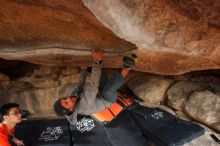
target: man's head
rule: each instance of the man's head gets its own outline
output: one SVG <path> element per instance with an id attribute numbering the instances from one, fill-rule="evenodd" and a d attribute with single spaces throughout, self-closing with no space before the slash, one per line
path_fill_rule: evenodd
<path id="1" fill-rule="evenodd" d="M 21 113 L 19 107 L 19 105 L 15 103 L 6 103 L 8 104 L 4 104 L 0 109 L 0 117 L 2 122 L 7 122 L 11 123 L 16 124 L 22 121 L 22 118 Z"/>
<path id="2" fill-rule="evenodd" d="M 75 96 L 71 97 L 64 97 L 57 100 L 54 104 L 54 109 L 57 115 L 62 116 L 70 114 L 74 111 L 77 101 L 78 98 Z"/>

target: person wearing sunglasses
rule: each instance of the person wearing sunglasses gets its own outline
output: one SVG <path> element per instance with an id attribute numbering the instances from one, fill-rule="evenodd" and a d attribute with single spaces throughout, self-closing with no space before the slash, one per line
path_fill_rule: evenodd
<path id="1" fill-rule="evenodd" d="M 12 143 L 14 143 L 18 146 L 24 146 L 24 144 L 22 140 L 20 140 L 13 135 L 14 133 L 16 124 L 21 122 L 22 120 L 21 111 L 20 113 L 19 105 L 15 103 L 7 103 L 3 105 L 2 105 L 0 109 L 0 116 L 1 120 L 0 127 L 0 146 L 11 146 Z"/>
<path id="2" fill-rule="evenodd" d="M 107 79 L 106 70 L 101 68 L 101 65 L 103 57 L 103 51 L 99 49 L 95 49 L 91 55 L 93 60 L 92 67 L 91 75 L 91 79 L 87 86 L 84 87 L 86 79 L 87 73 L 87 68 L 84 68 L 81 73 L 78 84 L 76 85 L 75 89 L 70 96 L 60 98 L 55 102 L 54 107 L 55 113 L 60 116 L 66 116 L 67 120 L 69 121 L 71 125 L 77 125 L 77 114 L 84 115 L 90 115 L 94 113 L 98 112 L 106 108 L 114 103 L 118 99 L 117 91 L 123 84 L 127 75 L 130 70 L 135 64 L 137 57 L 134 53 L 130 56 L 124 56 L 122 61 L 123 63 L 123 68 L 119 71 L 109 80 Z"/>

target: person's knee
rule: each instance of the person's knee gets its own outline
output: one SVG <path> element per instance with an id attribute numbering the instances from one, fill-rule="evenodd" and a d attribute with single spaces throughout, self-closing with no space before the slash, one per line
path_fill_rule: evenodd
<path id="1" fill-rule="evenodd" d="M 106 100 L 113 103 L 114 102 L 117 100 L 117 96 L 116 92 L 115 94 L 110 92 L 106 92 L 102 91 L 102 93 L 101 93 L 105 100 Z"/>

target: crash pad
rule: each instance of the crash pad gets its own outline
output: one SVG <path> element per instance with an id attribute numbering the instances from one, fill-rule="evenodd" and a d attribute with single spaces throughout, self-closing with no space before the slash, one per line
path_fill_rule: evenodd
<path id="1" fill-rule="evenodd" d="M 143 132 L 144 136 L 157 145 L 162 146 L 177 146 L 182 145 L 204 134 L 204 129 L 199 125 L 192 122 L 180 119 L 171 114 L 164 110 L 157 108 L 151 108 L 145 107 L 140 105 L 135 108 L 131 112 L 134 118 L 140 127 L 141 131 Z"/>
<path id="2" fill-rule="evenodd" d="M 78 117 L 78 121 L 76 126 L 72 127 L 71 133 L 74 138 L 73 142 L 75 146 L 129 146 L 147 146 L 148 140 L 144 137 L 143 137 L 141 132 L 139 128 L 134 121 L 133 117 L 132 116 L 129 112 L 125 111 L 125 112 L 121 113 L 119 117 L 112 122 L 111 124 L 105 125 L 101 124 L 89 116 L 84 116 L 82 115 Z"/>
<path id="3" fill-rule="evenodd" d="M 72 145 L 72 141 L 70 135 L 69 124 L 66 119 L 54 119 L 52 120 L 30 120 L 24 121 L 20 123 L 16 126 L 15 135 L 18 138 L 23 140 L 26 146 L 70 146 Z"/>

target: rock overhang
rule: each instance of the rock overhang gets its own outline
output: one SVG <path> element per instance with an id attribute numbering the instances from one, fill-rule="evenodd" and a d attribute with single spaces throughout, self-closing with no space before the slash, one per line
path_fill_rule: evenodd
<path id="1" fill-rule="evenodd" d="M 134 69 L 138 71 L 168 75 L 177 74 L 198 70 L 219 69 L 220 67 L 219 57 L 220 53 L 220 33 L 218 24 L 219 18 L 216 14 L 218 10 L 219 5 L 216 0 L 211 2 L 201 1 L 190 2 L 184 1 L 131 1 L 90 1 L 82 0 L 72 1 L 45 1 L 41 0 L 33 1 L 4 1 L 0 1 L 2 8 L 0 11 L 0 47 L 0 58 L 8 60 L 21 60 L 39 64 L 58 66 L 66 65 L 71 66 L 90 66 L 91 61 L 89 55 L 94 48 L 101 48 L 106 52 L 103 64 L 104 67 L 121 68 L 121 56 L 134 51 L 138 54 L 139 58 L 137 65 Z"/>

